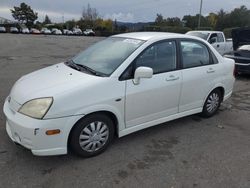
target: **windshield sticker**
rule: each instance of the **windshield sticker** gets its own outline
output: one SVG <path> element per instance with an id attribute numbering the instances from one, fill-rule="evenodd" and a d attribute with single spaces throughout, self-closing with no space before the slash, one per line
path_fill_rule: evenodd
<path id="1" fill-rule="evenodd" d="M 137 45 L 138 44 L 142 41 L 141 40 L 131 39 L 124 39 L 123 42 L 125 42 Z"/>

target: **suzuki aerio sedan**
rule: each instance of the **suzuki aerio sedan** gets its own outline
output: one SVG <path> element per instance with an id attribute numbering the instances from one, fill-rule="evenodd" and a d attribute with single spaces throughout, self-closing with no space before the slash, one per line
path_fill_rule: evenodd
<path id="1" fill-rule="evenodd" d="M 31 150 L 34 155 L 55 155 L 66 154 L 70 149 L 77 154 L 84 157 L 94 156 L 104 151 L 110 143 L 114 136 L 121 137 L 140 130 L 168 121 L 193 114 L 200 113 L 207 118 L 214 115 L 222 102 L 231 96 L 235 79 L 234 74 L 234 61 L 223 57 L 208 43 L 201 39 L 185 35 L 166 33 L 146 32 L 115 35 L 95 44 L 69 61 L 51 66 L 31 73 L 20 78 L 13 87 L 4 104 L 4 112 L 7 118 L 6 127 L 9 137 L 15 142 Z"/>

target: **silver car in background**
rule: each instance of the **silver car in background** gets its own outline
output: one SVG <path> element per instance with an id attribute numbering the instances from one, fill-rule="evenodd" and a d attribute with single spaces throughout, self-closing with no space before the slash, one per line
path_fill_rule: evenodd
<path id="1" fill-rule="evenodd" d="M 19 33 L 19 29 L 18 31 L 17 27 L 11 27 L 10 30 L 11 33 Z"/>
<path id="2" fill-rule="evenodd" d="M 23 28 L 22 30 L 21 28 L 21 33 L 25 34 L 29 34 L 30 32 L 28 28 Z"/>
<path id="3" fill-rule="evenodd" d="M 6 33 L 6 28 L 1 26 L 0 29 L 0 33 Z"/>

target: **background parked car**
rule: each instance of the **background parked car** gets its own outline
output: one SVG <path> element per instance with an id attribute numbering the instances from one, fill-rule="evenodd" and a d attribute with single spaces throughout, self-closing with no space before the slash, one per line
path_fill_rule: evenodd
<path id="1" fill-rule="evenodd" d="M 67 29 L 64 29 L 63 32 L 64 35 L 73 35 L 73 32 Z"/>
<path id="2" fill-rule="evenodd" d="M 192 31 L 185 33 L 188 35 L 195 36 L 203 39 L 207 41 L 222 55 L 223 55 L 232 51 L 233 51 L 233 47 L 232 40 L 226 40 L 224 33 L 219 31 Z"/>
<path id="3" fill-rule="evenodd" d="M 43 27 L 40 31 L 41 33 L 45 33 L 43 32 L 48 28 Z"/>
<path id="4" fill-rule="evenodd" d="M 58 29 L 56 28 L 52 28 L 51 31 L 52 34 L 54 32 Z"/>
<path id="5" fill-rule="evenodd" d="M 232 31 L 233 43 L 234 51 L 225 55 L 225 57 L 231 58 L 235 60 L 236 69 L 236 73 L 245 73 L 250 74 L 250 27 L 246 28 L 242 28 L 234 29 Z"/>
<path id="6" fill-rule="evenodd" d="M 62 33 L 65 35 L 67 35 L 67 32 L 70 30 L 67 29 L 63 29 Z"/>
<path id="7" fill-rule="evenodd" d="M 28 28 L 23 28 L 22 30 L 21 28 L 21 33 L 25 34 L 29 34 L 30 32 Z"/>
<path id="8" fill-rule="evenodd" d="M 11 27 L 10 30 L 11 33 L 19 33 L 19 29 L 18 31 L 17 27 Z"/>
<path id="9" fill-rule="evenodd" d="M 70 29 L 67 33 L 67 35 L 73 35 L 73 33 Z"/>
<path id="10" fill-rule="evenodd" d="M 52 32 L 52 34 L 57 35 L 62 35 L 62 34 L 61 30 L 57 29 L 53 29 Z"/>
<path id="11" fill-rule="evenodd" d="M 86 36 L 95 36 L 95 32 L 91 29 L 87 29 L 82 33 Z"/>
<path id="12" fill-rule="evenodd" d="M 79 28 L 73 28 L 73 34 L 76 35 L 82 35 L 82 30 Z"/>
<path id="13" fill-rule="evenodd" d="M 45 29 L 47 30 L 44 30 L 44 34 L 48 34 L 46 35 L 51 34 L 51 31 L 49 29 Z"/>
<path id="14" fill-rule="evenodd" d="M 47 28 L 42 28 L 41 31 L 42 34 L 51 34 L 51 31 Z"/>
<path id="15" fill-rule="evenodd" d="M 40 34 L 41 33 L 38 29 L 32 28 L 30 31 L 30 33 L 35 34 Z"/>
<path id="16" fill-rule="evenodd" d="M 4 27 L 0 27 L 0 33 L 6 33 L 6 28 Z"/>

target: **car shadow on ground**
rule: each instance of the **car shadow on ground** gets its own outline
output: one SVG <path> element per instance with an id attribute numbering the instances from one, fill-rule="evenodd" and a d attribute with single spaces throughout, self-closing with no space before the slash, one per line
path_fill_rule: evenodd
<path id="1" fill-rule="evenodd" d="M 205 119 L 198 114 L 193 115 L 174 120 L 141 130 L 142 131 L 135 132 L 126 136 L 119 138 L 116 136 L 107 150 L 103 153 L 97 156 L 90 158 L 83 158 L 74 154 L 69 150 L 68 155 L 50 156 L 34 156 L 31 151 L 21 146 L 17 145 L 12 146 L 12 152 L 16 149 L 15 154 L 22 155 L 21 160 L 26 160 L 31 161 L 34 163 L 38 162 L 39 163 L 47 163 L 47 165 L 56 163 L 58 165 L 65 165 L 65 163 L 69 163 L 70 161 L 87 160 L 95 158 L 100 158 L 104 155 L 112 155 L 112 148 L 116 153 L 118 148 L 131 147 L 134 143 L 138 143 L 143 145 L 143 142 L 150 138 L 152 140 L 158 137 L 162 132 L 166 132 L 166 140 L 168 136 L 173 142 L 178 142 L 175 136 L 178 135 L 177 131 L 181 129 L 185 126 L 189 126 L 184 129 L 192 129 L 201 125 L 197 124 Z"/>
<path id="2" fill-rule="evenodd" d="M 238 74 L 236 77 L 237 80 L 242 80 L 243 81 L 250 80 L 250 74 L 246 74 L 240 73 L 242 74 Z"/>

